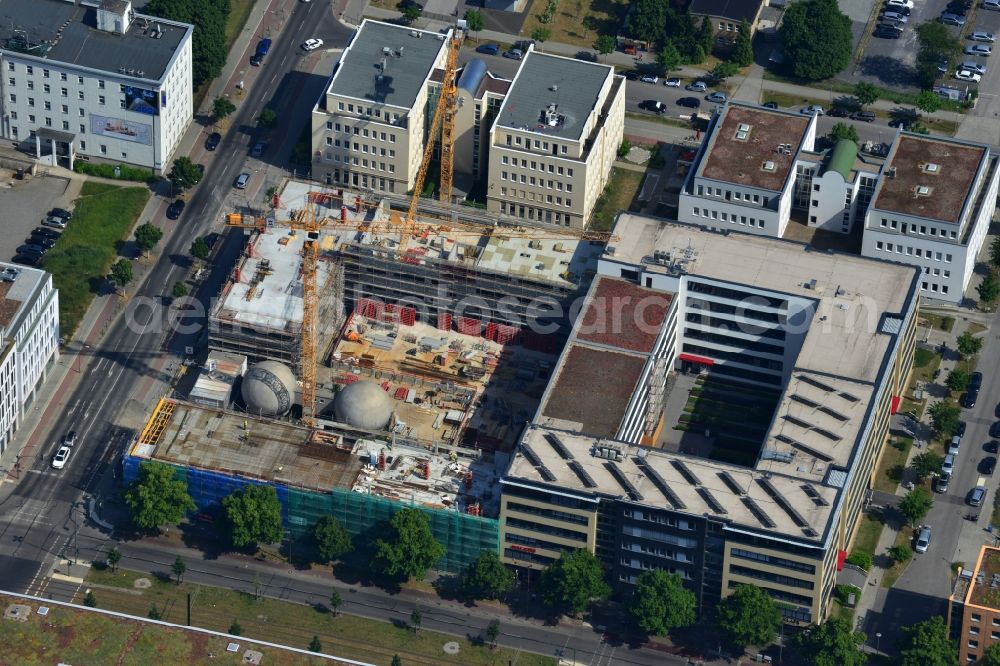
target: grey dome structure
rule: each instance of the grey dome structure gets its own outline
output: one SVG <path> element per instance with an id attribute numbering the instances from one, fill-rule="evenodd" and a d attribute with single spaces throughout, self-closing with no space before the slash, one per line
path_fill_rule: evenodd
<path id="1" fill-rule="evenodd" d="M 292 370 L 287 366 L 279 362 L 270 360 L 261 362 L 251 367 L 243 379 L 241 389 L 241 394 L 247 410 L 252 413 L 264 416 L 278 416 L 287 413 L 293 404 L 297 383 Z"/>
<path id="2" fill-rule="evenodd" d="M 392 416 L 393 410 L 392 398 L 377 383 L 370 381 L 357 381 L 343 388 L 337 395 L 334 402 L 334 411 L 337 421 L 350 425 L 371 430 L 382 430 L 387 426 Z"/>

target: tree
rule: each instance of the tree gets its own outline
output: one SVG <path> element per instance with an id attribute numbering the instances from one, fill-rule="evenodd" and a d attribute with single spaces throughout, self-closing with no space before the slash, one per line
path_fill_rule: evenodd
<path id="1" fill-rule="evenodd" d="M 318 636 L 315 634 L 309 644 L 308 649 L 313 652 L 322 652 L 323 649 L 322 644 Z"/>
<path id="2" fill-rule="evenodd" d="M 330 597 L 329 601 L 331 613 L 335 616 L 339 615 L 339 610 L 343 602 L 341 594 L 338 590 L 333 590 Z"/>
<path id="3" fill-rule="evenodd" d="M 752 585 L 739 585 L 731 594 L 720 601 L 716 609 L 717 622 L 721 630 L 726 633 L 734 644 L 743 647 L 750 645 L 765 646 L 773 640 L 782 621 L 781 613 L 770 596 L 759 587 Z"/>
<path id="4" fill-rule="evenodd" d="M 888 549 L 888 556 L 896 563 L 900 563 L 908 561 L 913 557 L 913 552 L 910 547 L 904 544 L 894 545 Z"/>
<path id="5" fill-rule="evenodd" d="M 878 89 L 872 84 L 863 81 L 856 84 L 854 88 L 854 96 L 862 107 L 872 104 L 878 99 Z"/>
<path id="6" fill-rule="evenodd" d="M 179 556 L 177 556 L 171 568 L 171 569 L 175 576 L 177 585 L 180 585 L 187 570 L 186 562 Z"/>
<path id="7" fill-rule="evenodd" d="M 726 79 L 738 73 L 738 68 L 736 64 L 732 62 L 718 62 L 708 74 L 708 76 L 714 85 L 722 82 Z"/>
<path id="8" fill-rule="evenodd" d="M 855 565 L 869 572 L 873 565 L 873 555 L 864 551 L 854 551 L 846 558 L 846 562 Z"/>
<path id="9" fill-rule="evenodd" d="M 485 630 L 485 636 L 486 640 L 490 645 L 492 650 L 496 648 L 498 639 L 500 634 L 500 624 L 499 620 L 494 619 L 490 621 Z"/>
<path id="10" fill-rule="evenodd" d="M 916 99 L 916 106 L 922 111 L 926 113 L 933 113 L 940 109 L 942 104 L 942 98 L 936 93 L 929 90 L 923 90 L 918 95 Z"/>
<path id="11" fill-rule="evenodd" d="M 539 43 L 543 43 L 548 40 L 551 36 L 551 31 L 549 28 L 541 26 L 533 30 L 531 34 L 531 38 L 535 41 Z"/>
<path id="12" fill-rule="evenodd" d="M 403 666 L 402 661 L 398 654 L 394 654 L 394 655 L 391 661 L 391 665 L 389 666 Z"/>
<path id="13" fill-rule="evenodd" d="M 353 543 L 349 533 L 334 516 L 324 516 L 318 520 L 313 529 L 313 537 L 316 543 L 319 554 L 323 562 L 337 560 L 353 550 Z"/>
<path id="14" fill-rule="evenodd" d="M 959 423 L 959 419 L 961 412 L 958 406 L 946 401 L 939 401 L 932 404 L 929 408 L 929 412 L 932 425 L 939 438 L 946 439 L 950 438 Z"/>
<path id="15" fill-rule="evenodd" d="M 236 111 L 236 106 L 227 98 L 223 96 L 218 96 L 213 101 L 213 115 L 217 120 L 221 120 L 229 116 Z"/>
<path id="16" fill-rule="evenodd" d="M 843 122 L 837 122 L 831 130 L 829 135 L 832 140 L 837 141 L 844 139 L 850 140 L 856 143 L 860 142 L 857 130 L 854 126 Z"/>
<path id="17" fill-rule="evenodd" d="M 989 262 L 992 267 L 996 268 L 1000 267 L 1000 237 L 996 237 L 991 241 L 990 250 L 989 248 L 990 257 Z"/>
<path id="18" fill-rule="evenodd" d="M 230 1 L 162 0 L 151 0 L 143 9 L 142 13 L 191 24 L 195 26 L 192 36 L 192 75 L 194 88 L 198 88 L 204 83 L 212 80 L 221 73 L 227 57 L 227 43 L 225 37 L 225 26 L 230 10 Z"/>
<path id="19" fill-rule="evenodd" d="M 187 482 L 176 477 L 174 468 L 163 463 L 152 461 L 140 463 L 138 479 L 131 484 L 125 493 L 125 502 L 131 508 L 133 524 L 142 529 L 156 529 L 164 525 L 173 525 L 179 523 L 188 512 L 195 510 L 196 506 L 187 491 Z"/>
<path id="20" fill-rule="evenodd" d="M 931 451 L 926 451 L 914 457 L 912 464 L 914 470 L 917 476 L 918 480 L 922 480 L 926 477 L 942 473 L 943 457 L 940 455 Z"/>
<path id="21" fill-rule="evenodd" d="M 741 21 L 731 57 L 731 61 L 740 67 L 745 67 L 753 64 L 754 55 L 752 43 L 752 32 L 751 27 L 745 19 Z"/>
<path id="22" fill-rule="evenodd" d="M 197 185 L 200 181 L 202 177 L 202 171 L 194 164 L 190 158 L 181 156 L 175 159 L 169 172 L 168 177 L 173 187 L 181 191 L 188 189 Z"/>
<path id="23" fill-rule="evenodd" d="M 675 629 L 688 626 L 695 622 L 697 601 L 693 593 L 685 588 L 680 577 L 662 570 L 656 569 L 645 571 L 638 577 L 628 609 L 631 619 L 642 632 L 657 636 L 666 636 Z"/>
<path id="24" fill-rule="evenodd" d="M 108 565 L 111 569 L 114 574 L 117 570 L 117 567 L 121 559 L 122 555 L 117 547 L 113 547 L 108 553 L 106 560 Z"/>
<path id="25" fill-rule="evenodd" d="M 421 16 L 422 10 L 416 3 L 406 5 L 402 13 L 402 17 L 406 23 L 411 24 Z"/>
<path id="26" fill-rule="evenodd" d="M 995 643 L 990 645 L 984 650 L 983 657 L 981 664 L 984 666 L 1000 666 L 1000 643 Z"/>
<path id="27" fill-rule="evenodd" d="M 472 33 L 477 33 L 484 29 L 485 23 L 483 14 L 479 11 L 470 9 L 465 12 L 464 17 L 467 23 L 468 28 Z"/>
<path id="28" fill-rule="evenodd" d="M 85 596 L 84 601 L 84 605 L 88 607 L 93 608 L 97 607 L 97 601 L 94 595 L 92 590 L 88 590 Z"/>
<path id="29" fill-rule="evenodd" d="M 514 587 L 514 573 L 502 563 L 497 553 L 493 551 L 482 551 L 474 562 L 470 563 L 463 577 L 462 585 L 464 590 L 471 596 L 477 599 L 500 599 Z"/>
<path id="30" fill-rule="evenodd" d="M 705 54 L 710 54 L 713 50 L 715 42 L 715 31 L 712 22 L 708 16 L 704 16 L 702 20 L 695 36 L 697 43 L 702 49 Z"/>
<path id="31" fill-rule="evenodd" d="M 923 88 L 930 89 L 940 74 L 939 67 L 949 68 L 952 62 L 962 51 L 961 43 L 951 32 L 949 28 L 937 21 L 928 21 L 917 26 L 916 31 L 918 43 L 918 49 L 916 59 L 916 68 L 919 79 Z"/>
<path id="32" fill-rule="evenodd" d="M 958 653 L 957 646 L 950 640 L 947 626 L 941 616 L 937 615 L 927 620 L 902 628 L 903 635 L 897 644 L 899 652 L 898 666 L 954 666 L 958 660 Z"/>
<path id="33" fill-rule="evenodd" d="M 412 577 L 423 579 L 427 569 L 433 566 L 445 553 L 445 547 L 435 540 L 431 531 L 427 514 L 417 508 L 405 508 L 395 514 L 389 522 L 386 537 L 375 540 L 375 552 L 372 564 L 376 570 L 389 576 L 407 579 Z"/>
<path id="34" fill-rule="evenodd" d="M 899 503 L 899 511 L 910 525 L 915 525 L 926 516 L 933 504 L 933 500 L 926 490 L 920 487 L 916 487 L 909 491 Z"/>
<path id="35" fill-rule="evenodd" d="M 578 614 L 585 610 L 592 600 L 607 597 L 611 590 L 604 580 L 604 573 L 600 563 L 594 555 L 586 550 L 579 549 L 563 553 L 561 557 L 546 568 L 541 575 L 540 591 L 543 602 L 552 610 Z"/>
<path id="36" fill-rule="evenodd" d="M 961 391 L 967 386 L 969 379 L 969 373 L 960 368 L 954 368 L 949 374 L 945 383 L 948 388 L 953 391 Z"/>
<path id="37" fill-rule="evenodd" d="M 411 613 L 410 620 L 411 627 L 413 628 L 414 633 L 418 633 L 420 625 L 422 621 L 422 613 L 418 608 L 414 608 Z"/>
<path id="38" fill-rule="evenodd" d="M 627 34 L 631 38 L 648 42 L 657 42 L 662 39 L 667 18 L 667 9 L 668 3 L 661 0 L 635 0 L 629 14 L 626 28 Z"/>
<path id="39" fill-rule="evenodd" d="M 133 272 L 131 262 L 124 258 L 119 260 L 111 266 L 110 278 L 113 283 L 122 289 L 133 280 Z"/>
<path id="40" fill-rule="evenodd" d="M 163 234 L 162 230 L 149 222 L 147 222 L 137 227 L 134 233 L 136 244 L 143 253 L 147 253 L 161 241 Z"/>
<path id="41" fill-rule="evenodd" d="M 154 603 L 150 608 L 147 614 L 148 618 L 154 620 L 161 620 L 162 616 L 162 613 Z"/>
<path id="42" fill-rule="evenodd" d="M 229 628 L 227 633 L 234 636 L 241 636 L 243 632 L 243 629 L 236 619 L 234 619 Z"/>
<path id="43" fill-rule="evenodd" d="M 257 126 L 261 128 L 273 128 L 277 126 L 279 118 L 276 112 L 273 109 L 267 108 L 262 110 L 257 120 Z"/>
<path id="44" fill-rule="evenodd" d="M 614 51 L 616 47 L 616 43 L 615 38 L 609 35 L 602 35 L 598 37 L 593 46 L 596 51 L 605 56 L 605 62 L 606 60 L 606 56 Z"/>
<path id="45" fill-rule="evenodd" d="M 793 643 L 808 663 L 814 666 L 865 666 L 868 662 L 868 657 L 862 649 L 866 638 L 864 633 L 853 630 L 850 623 L 842 618 L 832 618 L 821 624 L 800 633 L 793 639 Z"/>
<path id="46" fill-rule="evenodd" d="M 969 357 L 977 355 L 982 349 L 984 342 L 983 338 L 979 338 L 966 331 L 957 340 L 957 344 L 958 350 L 963 357 Z"/>
<path id="47" fill-rule="evenodd" d="M 623 138 L 616 155 L 620 158 L 624 158 L 628 155 L 632 148 L 631 143 L 627 137 Z"/>
<path id="48" fill-rule="evenodd" d="M 182 298 L 188 295 L 189 291 L 187 287 L 183 281 L 176 281 L 172 289 L 172 294 L 174 298 Z"/>
<path id="49" fill-rule="evenodd" d="M 595 30 L 597 25 L 597 22 L 595 17 L 591 15 L 587 15 L 583 17 L 581 22 L 584 29 L 584 33 L 583 38 L 586 39 L 589 32 Z M 612 42 L 614 39 L 612 36 Z"/>
<path id="50" fill-rule="evenodd" d="M 698 64 L 703 63 L 707 56 L 706 52 L 700 44 L 696 44 L 688 59 L 688 64 Z"/>
<path id="51" fill-rule="evenodd" d="M 195 258 L 204 260 L 210 255 L 210 249 L 204 238 L 199 236 L 193 241 L 189 252 Z"/>
<path id="52" fill-rule="evenodd" d="M 261 543 L 267 544 L 276 543 L 281 540 L 283 533 L 281 514 L 281 506 L 274 487 L 255 484 L 249 484 L 233 492 L 222 500 L 223 510 L 229 528 L 232 544 L 238 548 L 243 548 Z"/>
<path id="53" fill-rule="evenodd" d="M 984 278 L 977 287 L 977 292 L 981 301 L 985 303 L 993 303 L 1000 295 L 1000 284 L 993 270 L 989 270 Z"/>
<path id="54" fill-rule="evenodd" d="M 805 0 L 790 5 L 784 15 L 780 32 L 785 48 L 785 60 L 790 63 L 795 76 L 812 81 L 830 78 L 842 70 L 849 64 L 853 49 L 850 19 L 839 10 L 836 0 Z"/>
<path id="55" fill-rule="evenodd" d="M 676 47 L 671 42 L 667 42 L 663 47 L 657 56 L 656 62 L 659 76 L 665 76 L 671 70 L 678 69 L 682 63 L 682 58 Z"/>

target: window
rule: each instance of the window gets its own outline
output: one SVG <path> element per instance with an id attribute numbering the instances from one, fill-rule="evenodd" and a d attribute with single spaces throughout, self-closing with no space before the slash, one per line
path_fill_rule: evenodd
<path id="1" fill-rule="evenodd" d="M 84 92 L 82 91 L 78 91 L 78 99 L 82 101 L 85 99 Z"/>
<path id="2" fill-rule="evenodd" d="M 69 122 L 67 121 L 62 121 L 62 129 L 66 131 L 69 131 L 70 127 Z"/>
<path id="3" fill-rule="evenodd" d="M 67 74 L 65 73 L 60 73 L 60 80 L 63 81 L 67 81 Z"/>
<path id="4" fill-rule="evenodd" d="M 68 114 L 68 106 L 66 105 L 61 105 L 61 112 L 64 114 Z"/>
<path id="5" fill-rule="evenodd" d="M 47 101 L 44 101 L 44 109 L 47 111 L 51 111 L 51 102 Z"/>
<path id="6" fill-rule="evenodd" d="M 45 125 L 49 127 L 53 126 L 52 125 L 52 122 L 51 117 L 46 117 L 45 120 Z"/>
<path id="7" fill-rule="evenodd" d="M 17 99 L 15 94 L 11 93 L 9 96 L 9 99 L 11 103 L 16 103 Z"/>
<path id="8" fill-rule="evenodd" d="M 68 89 L 64 87 L 62 88 L 61 89 L 61 96 L 63 97 L 67 97 L 68 95 Z"/>
<path id="9" fill-rule="evenodd" d="M 99 105 L 105 105 L 105 96 L 101 95 L 99 95 L 98 99 Z"/>
<path id="10" fill-rule="evenodd" d="M 81 123 L 79 126 L 79 131 L 82 135 L 86 133 L 86 125 Z M 81 149 L 85 149 L 83 142 L 81 142 Z"/>
<path id="11" fill-rule="evenodd" d="M 15 63 L 13 62 L 8 62 L 8 71 L 14 72 L 15 70 Z"/>
<path id="12" fill-rule="evenodd" d="M 84 77 L 82 76 L 77 76 L 78 84 L 83 85 L 84 83 Z"/>
<path id="13" fill-rule="evenodd" d="M 980 631 L 979 627 L 970 627 L 969 632 L 970 635 L 974 636 L 978 636 L 980 632 Z"/>
<path id="14" fill-rule="evenodd" d="M 27 65 L 26 68 L 26 73 L 30 75 L 33 74 L 33 68 L 31 65 Z"/>
<path id="15" fill-rule="evenodd" d="M 43 78 L 49 78 L 50 76 L 50 70 L 46 69 L 43 69 Z"/>
<path id="16" fill-rule="evenodd" d="M 99 151 L 102 155 L 106 155 L 107 153 L 107 146 L 103 144 L 102 143 L 99 147 Z"/>
<path id="17" fill-rule="evenodd" d="M 43 84 L 43 92 L 45 93 L 49 93 L 51 92 L 51 88 L 49 84 Z"/>

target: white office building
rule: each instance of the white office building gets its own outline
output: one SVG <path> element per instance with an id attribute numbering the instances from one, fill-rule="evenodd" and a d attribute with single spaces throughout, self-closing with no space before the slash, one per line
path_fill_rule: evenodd
<path id="1" fill-rule="evenodd" d="M 4 138 L 17 142 L 34 153 L 43 162 L 71 168 L 77 159 L 122 163 L 148 168 L 160 172 L 166 169 L 192 117 L 192 26 L 135 13 L 130 0 L 0 0 L 0 132 Z"/>
<path id="2" fill-rule="evenodd" d="M 862 251 L 864 256 L 916 265 L 921 268 L 921 296 L 960 304 L 970 280 L 995 210 L 1000 179 L 997 154 L 992 154 L 987 146 L 958 140 L 905 133 L 900 133 L 892 144 L 883 177 L 878 184 L 866 217 Z"/>
<path id="3" fill-rule="evenodd" d="M 6 450 L 23 417 L 24 410 L 33 401 L 37 387 L 44 380 L 47 370 L 58 357 L 59 324 L 58 305 L 58 291 L 53 288 L 51 275 L 45 271 L 0 263 L 0 455 Z"/>

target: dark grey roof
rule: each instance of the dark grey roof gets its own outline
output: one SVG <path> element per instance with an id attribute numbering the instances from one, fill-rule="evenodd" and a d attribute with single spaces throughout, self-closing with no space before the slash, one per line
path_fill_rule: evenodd
<path id="1" fill-rule="evenodd" d="M 446 44 L 442 34 L 379 22 L 365 19 L 343 54 L 331 81 L 329 92 L 335 95 L 355 98 L 408 109 L 412 107 Z M 384 60 L 385 72 L 380 71 Z"/>
<path id="2" fill-rule="evenodd" d="M 44 48 L 26 52 L 53 61 L 119 74 L 122 67 L 133 70 L 132 76 L 157 81 L 163 77 L 167 67 L 191 27 L 137 14 L 126 35 L 107 33 L 96 28 L 96 9 L 57 0 L 0 0 L 0 48 L 8 52 L 25 51 L 8 45 L 7 41 L 20 31 L 30 44 L 49 44 L 47 55 Z M 160 38 L 151 37 L 146 29 L 147 21 L 149 26 L 158 25 L 163 34 Z"/>
<path id="3" fill-rule="evenodd" d="M 499 113 L 497 122 L 501 126 L 540 132 L 565 139 L 579 140 L 586 121 L 591 112 L 600 105 L 599 95 L 608 77 L 613 74 L 613 67 L 530 51 L 524 58 Z M 558 119 L 558 125 L 548 125 L 544 117 L 550 105 L 555 105 L 554 112 Z"/>
<path id="4" fill-rule="evenodd" d="M 763 0 L 692 0 L 689 6 L 689 11 L 692 15 L 701 16 L 710 16 L 726 18 L 738 22 L 744 19 L 752 25 L 761 7 Z"/>

